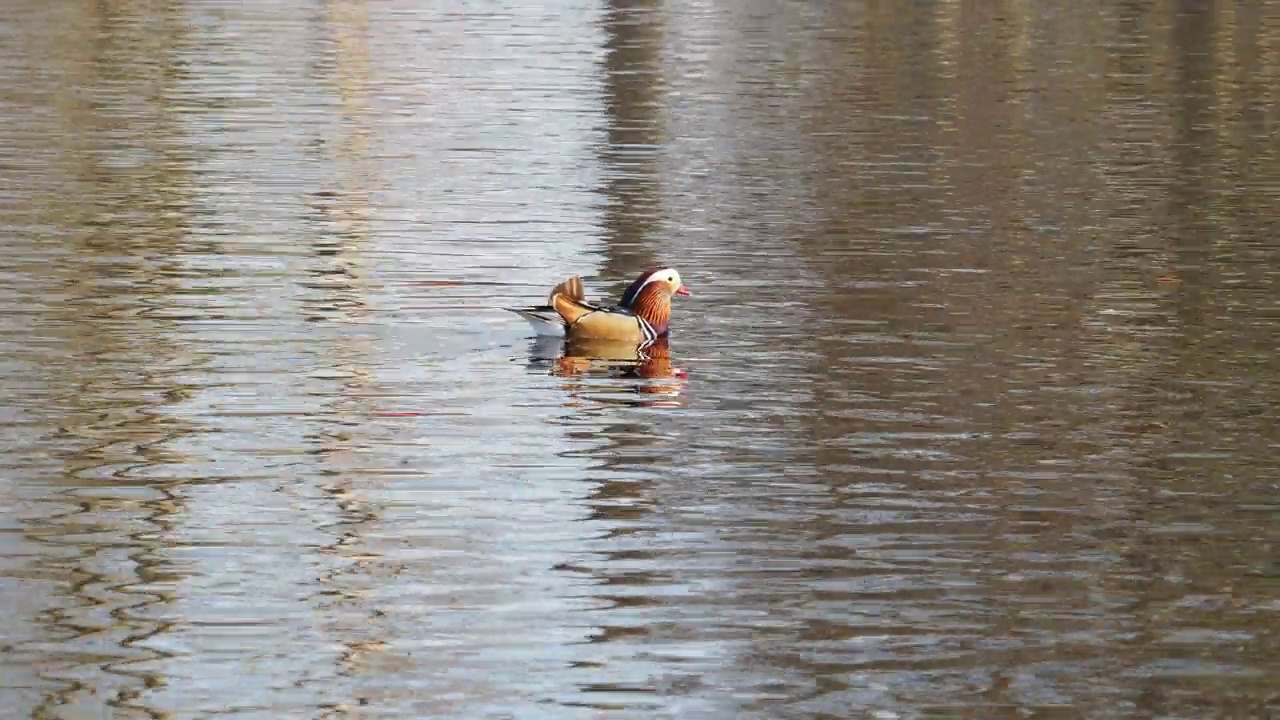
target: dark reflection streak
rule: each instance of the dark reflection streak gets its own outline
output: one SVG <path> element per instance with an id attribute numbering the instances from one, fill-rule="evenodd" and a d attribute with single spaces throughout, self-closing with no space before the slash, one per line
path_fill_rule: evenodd
<path id="1" fill-rule="evenodd" d="M 605 198 L 606 261 L 604 275 L 618 281 L 616 297 L 642 268 L 656 262 L 649 236 L 656 226 L 661 207 L 656 174 L 655 157 L 659 140 L 658 109 L 661 86 L 658 54 L 661 50 L 663 6 L 656 0 L 610 0 L 604 18 L 606 56 L 603 69 L 605 88 L 604 104 L 608 125 L 608 146 L 602 155 L 608 177 L 601 191 Z"/>
<path id="2" fill-rule="evenodd" d="M 987 443 L 970 443 L 957 476 L 981 476 L 986 466 L 1003 458 L 1016 468 L 1022 454 L 999 439 L 1033 420 L 1005 401 L 1010 387 L 1023 384 L 1013 357 L 1020 347 L 1046 347 L 1050 336 L 1038 327 L 1034 336 L 1022 332 L 1037 325 L 1037 301 L 1044 288 L 1042 278 L 1059 271 L 1059 267 L 1013 268 L 1009 263 L 1020 247 L 1037 241 L 1019 222 L 1019 180 L 1027 169 L 1020 165 L 1020 148 L 1027 148 L 1027 138 L 1016 129 L 1022 100 L 1012 92 L 1017 81 L 1010 3 L 960 3 L 956 15 L 954 55 L 945 59 L 956 71 L 949 84 L 954 90 L 955 145 L 948 155 L 948 205 L 973 214 L 955 228 L 961 232 L 950 238 L 958 247 L 951 266 L 980 269 L 1002 279 L 1004 287 L 993 286 L 981 279 L 941 277 L 929 280 L 936 288 L 928 293 L 947 306 L 951 315 L 966 318 L 956 335 L 969 345 L 958 362 L 969 372 L 947 372 L 938 405 L 949 418 L 970 417 L 976 426 L 992 433 Z M 981 575 L 980 602 L 972 605 L 965 620 L 985 627 L 979 633 L 1007 637 L 1030 632 L 1027 621 L 1020 621 L 1018 608 L 1002 590 L 999 570 L 993 571 L 985 558 L 972 558 L 974 574 Z M 1031 658 L 1017 653 L 974 654 L 988 664 L 978 685 L 986 710 L 993 717 L 1016 717 L 1017 700 L 1009 685 Z M 992 492 L 1000 499 L 982 541 L 985 556 L 1002 557 L 1022 549 L 1008 539 L 1019 519 L 1017 513 L 999 510 L 1018 503 L 1018 488 L 1004 478 L 991 478 Z M 1045 260 L 1062 261 L 1045 252 Z"/>
<path id="3" fill-rule="evenodd" d="M 824 109 L 844 108 L 864 99 L 868 113 L 874 106 L 872 89 L 859 84 L 870 80 L 876 69 L 874 27 L 867 27 L 872 10 L 857 12 L 850 3 L 827 22 L 842 32 L 821 45 L 821 64 L 829 69 L 821 76 L 822 82 L 813 87 L 806 111 L 801 115 L 807 140 L 811 143 L 834 132 L 846 137 L 857 137 L 853 127 L 865 113 L 824 112 Z M 833 149 L 817 144 L 809 146 L 808 155 L 819 169 L 812 176 L 813 192 L 825 221 L 820 232 L 801 245 L 801 251 L 812 257 L 827 283 L 838 289 L 853 273 L 852 264 L 863 259 L 841 252 L 859 243 L 862 223 L 877 224 L 877 208 L 866 201 L 871 190 L 855 180 L 853 173 L 841 171 L 842 163 L 857 158 L 865 149 L 852 141 Z M 813 388 L 815 438 L 818 444 L 816 461 L 819 467 L 846 462 L 845 451 L 832 448 L 828 441 L 854 431 L 850 424 L 828 416 L 835 391 L 825 382 Z M 825 373 L 844 364 L 845 345 L 821 334 L 812 340 Z M 848 293 L 830 292 L 822 295 L 838 305 L 824 304 L 824 310 L 843 316 L 847 313 Z M 888 306 L 872 300 L 861 307 L 867 315 L 881 314 Z M 848 210 L 857 206 L 857 214 Z"/>
<path id="4" fill-rule="evenodd" d="M 1157 95 L 1151 84 L 1158 69 L 1156 48 L 1148 22 L 1150 6 L 1135 0 L 1115 4 L 1116 49 L 1110 54 L 1106 85 L 1112 147 L 1105 164 L 1110 184 L 1116 189 L 1111 202 L 1112 225 L 1128 232 L 1115 232 L 1109 242 L 1106 279 L 1102 288 L 1111 295 L 1098 306 L 1135 294 L 1125 288 L 1145 271 L 1144 259 L 1158 251 L 1152 219 L 1157 216 L 1159 190 L 1143 186 L 1134 179 L 1167 177 L 1166 173 L 1153 171 L 1162 166 L 1161 148 L 1146 142 L 1161 119 L 1153 109 Z M 1156 372 L 1155 349 L 1118 334 L 1130 329 L 1122 325 L 1111 335 L 1096 340 L 1097 360 L 1120 391 L 1119 410 L 1106 420 L 1108 435 L 1125 439 L 1118 444 L 1125 458 L 1123 501 L 1114 508 L 1118 536 L 1107 543 L 1120 559 L 1101 582 L 1103 592 L 1122 604 L 1111 632 L 1131 635 L 1126 645 L 1136 649 L 1152 643 L 1148 619 L 1154 611 L 1155 583 L 1142 579 L 1163 576 L 1162 553 L 1140 528 L 1152 521 L 1148 514 L 1157 490 L 1156 483 L 1144 483 L 1143 465 L 1152 450 L 1165 442 L 1158 427 L 1143 428 L 1139 420 L 1158 414 L 1160 401 L 1148 391 L 1143 378 Z M 1121 577 L 1137 578 L 1132 584 L 1122 581 Z"/>
<path id="5" fill-rule="evenodd" d="M 1268 131 L 1268 72 L 1265 48 L 1267 23 L 1262 0 L 1240 0 L 1236 4 L 1236 20 L 1233 37 L 1236 63 L 1234 84 L 1239 122 L 1225 124 L 1223 146 L 1230 159 L 1222 168 L 1225 184 L 1232 189 L 1233 199 L 1230 225 L 1241 239 L 1266 236 L 1274 226 L 1271 210 L 1271 200 L 1263 189 L 1275 175 L 1277 168 L 1273 133 Z M 1257 284 L 1266 285 L 1265 270 L 1250 262 L 1248 272 Z M 1246 248 L 1239 248 L 1237 257 L 1242 257 L 1250 251 Z M 1273 143 L 1266 142 L 1271 135 Z"/>
<path id="6" fill-rule="evenodd" d="M 893 145 L 839 143 L 835 146 L 814 146 L 811 150 L 814 161 L 826 165 L 815 177 L 815 190 L 826 219 L 820 236 L 802 246 L 834 291 L 820 294 L 824 315 L 837 321 L 902 318 L 914 314 L 898 307 L 913 298 L 890 291 L 873 294 L 844 291 L 850 280 L 867 277 L 893 278 L 911 254 L 906 247 L 892 255 L 858 253 L 878 228 L 929 224 L 937 220 L 927 200 L 933 191 L 919 188 L 908 190 L 895 187 L 902 180 L 859 176 L 843 168 L 856 167 L 869 159 L 928 160 L 929 149 L 937 144 L 927 123 L 908 120 L 859 120 L 866 117 L 938 117 L 938 98 L 929 91 L 939 72 L 933 61 L 937 39 L 936 18 L 920 5 L 912 12 L 868 10 L 855 18 L 839 16 L 838 26 L 850 29 L 838 42 L 833 38 L 823 45 L 830 54 L 826 85 L 813 88 L 815 102 L 806 114 L 807 130 L 815 142 L 832 134 L 867 137 L 870 144 L 882 137 L 899 138 Z M 822 467 L 849 463 L 848 452 L 830 443 L 865 429 L 858 422 L 839 415 L 850 388 L 834 382 L 818 384 L 813 390 L 817 413 L 810 415 L 819 445 L 817 463 Z M 840 332 L 813 333 L 815 373 L 825 376 L 850 370 L 849 346 Z M 860 132 L 852 125 L 862 122 L 902 124 L 901 132 Z M 894 388 L 865 384 L 861 391 L 890 394 Z M 860 377 L 859 383 L 875 383 L 875 377 Z M 824 96 L 840 102 L 819 102 Z M 860 108 L 859 112 L 847 112 L 850 106 Z"/>
<path id="7" fill-rule="evenodd" d="M 881 385 L 877 376 L 858 373 L 843 329 L 846 323 L 921 316 L 908 306 L 917 300 L 915 293 L 850 291 L 853 281 L 865 278 L 892 280 L 928 261 L 912 251 L 917 241 L 904 238 L 896 253 L 865 253 L 887 229 L 907 227 L 942 227 L 945 219 L 937 214 L 944 188 L 939 187 L 938 121 L 945 116 L 938 89 L 940 83 L 938 7 L 930 5 L 847 4 L 825 23 L 830 29 L 821 47 L 823 72 L 802 117 L 811 160 L 820 170 L 813 175 L 813 191 L 825 222 L 817 235 L 800 246 L 825 281 L 827 291 L 814 296 L 829 324 L 809 333 L 814 359 L 810 374 L 828 379 L 813 386 L 813 412 L 804 415 L 817 444 L 813 459 L 795 458 L 795 467 L 816 466 L 823 481 L 844 490 L 859 479 L 844 469 L 854 465 L 877 466 L 878 460 L 857 456 L 845 441 L 869 429 L 867 422 L 849 414 L 851 393 L 892 396 L 898 388 Z M 838 697 L 852 688 L 849 678 L 825 658 L 844 659 L 845 644 L 859 638 L 858 621 L 826 622 L 805 618 L 798 629 L 777 629 L 758 638 L 749 664 L 775 667 L 780 675 L 802 677 L 808 693 Z M 810 544 L 856 539 L 856 531 L 831 519 L 858 512 L 845 501 L 858 496 L 835 492 L 821 519 L 790 530 L 788 541 Z M 816 648 L 811 655 L 781 653 L 770 649 L 797 632 Z M 790 586 L 782 583 L 757 602 L 766 607 L 795 603 Z M 868 607 L 858 596 L 856 580 L 842 578 L 840 600 Z M 853 545 L 832 544 L 833 561 L 845 564 L 857 561 Z M 942 248 L 955 241 L 940 236 L 931 242 Z M 774 703 L 756 702 L 749 707 L 766 708 Z M 886 327 L 886 332 L 902 332 L 909 328 Z"/>
<path id="8" fill-rule="evenodd" d="M 1217 164 L 1213 152 L 1216 145 L 1214 98 L 1216 12 L 1213 3 L 1180 0 L 1173 22 L 1173 37 L 1175 92 L 1178 102 L 1174 110 L 1172 154 L 1176 169 L 1170 203 L 1173 249 L 1180 285 L 1176 299 L 1177 329 L 1172 377 L 1189 379 L 1204 374 L 1197 361 L 1209 348 L 1201 347 L 1205 329 L 1214 327 L 1220 312 L 1213 288 L 1219 284 L 1213 277 L 1210 253 L 1218 231 L 1218 219 L 1211 214 L 1218 204 L 1211 200 L 1209 187 L 1217 178 Z M 1189 387 L 1192 403 L 1203 406 L 1207 399 L 1197 387 Z"/>
<path id="9" fill-rule="evenodd" d="M 1268 264 L 1248 261 L 1260 257 L 1262 248 L 1250 245 L 1249 239 L 1272 235 L 1277 227 L 1274 210 L 1274 202 L 1267 189 L 1280 182 L 1280 165 L 1277 161 L 1277 133 L 1269 131 L 1269 113 L 1273 103 L 1271 95 L 1276 89 L 1268 82 L 1270 71 L 1266 43 L 1280 28 L 1280 22 L 1266 16 L 1264 0 L 1240 0 L 1236 4 L 1233 42 L 1235 61 L 1234 83 L 1223 83 L 1234 94 L 1236 122 L 1218 123 L 1224 155 L 1221 172 L 1231 200 L 1227 225 L 1233 229 L 1237 239 L 1229 249 L 1233 258 L 1243 260 L 1242 274 L 1247 277 L 1249 286 L 1274 291 L 1275 276 L 1268 273 Z M 1250 343 L 1259 354 L 1275 357 L 1270 344 L 1264 340 Z"/>
<path id="10" fill-rule="evenodd" d="M 1021 347 L 1043 348 L 1047 355 L 1050 339 L 1040 326 L 1047 311 L 1037 307 L 1044 293 L 1058 288 L 1043 281 L 1041 272 L 1058 273 L 1063 259 L 1046 250 L 1042 257 L 1055 268 L 1028 267 L 1035 254 L 1018 251 L 1040 240 L 1025 230 L 1020 180 L 1032 169 L 1020 163 L 1029 143 L 1019 123 L 1023 97 L 1013 91 L 1018 80 L 1015 11 L 1006 3 L 959 3 L 948 9 L 953 36 L 944 57 L 932 49 L 942 45 L 938 13 L 913 23 L 921 44 L 901 56 L 921 89 L 914 105 L 898 110 L 914 117 L 941 118 L 948 132 L 940 132 L 938 123 L 926 122 L 908 136 L 921 146 L 933 149 L 940 157 L 918 159 L 938 178 L 929 194 L 907 208 L 907 217 L 895 218 L 893 227 L 910 226 L 937 228 L 925 236 L 926 245 L 905 240 L 902 256 L 916 266 L 911 275 L 925 284 L 901 295 L 917 306 L 905 312 L 916 324 L 906 331 L 926 337 L 947 332 L 962 347 L 930 355 L 940 363 L 935 411 L 953 422 L 963 419 L 993 434 L 991 442 L 964 448 L 970 467 L 997 453 L 1015 457 L 1017 450 L 1003 445 L 998 438 L 1030 420 L 1004 400 L 1008 387 L 1022 382 L 1012 355 Z M 995 522 L 990 540 L 998 544 L 1002 522 Z M 945 372 L 944 367 L 967 368 L 969 372 Z M 929 212 L 930 205 L 941 205 L 946 211 Z M 1019 268 L 1010 263 L 1013 256 L 1025 263 Z M 939 97 L 938 87 L 951 90 L 945 97 Z M 979 272 L 954 273 L 954 268 Z M 921 306 L 940 307 L 935 313 Z"/>
<path id="11" fill-rule="evenodd" d="M 1215 3 L 1202 0 L 1178 0 L 1179 9 L 1173 20 L 1173 41 L 1175 55 L 1175 96 L 1179 99 L 1174 114 L 1173 159 L 1178 170 L 1172 187 L 1170 208 L 1173 216 L 1174 248 L 1183 288 L 1179 311 L 1180 320 L 1184 327 L 1199 327 L 1205 322 L 1201 312 L 1206 301 L 1201 295 L 1209 281 L 1207 260 L 1215 229 L 1214 218 L 1208 215 L 1210 206 L 1207 184 L 1213 175 L 1214 158 L 1210 156 L 1216 144 L 1213 113 L 1215 64 L 1213 39 L 1216 27 Z"/>
<path id="12" fill-rule="evenodd" d="M 659 262 L 673 262 L 659 259 L 654 252 L 651 237 L 659 227 L 663 215 L 656 164 L 661 140 L 660 114 L 662 83 L 660 64 L 664 21 L 662 3 L 657 0 L 609 0 L 605 13 L 604 106 L 607 119 L 607 145 L 601 152 L 606 175 L 603 189 L 606 260 L 602 275 L 616 283 L 616 297 L 642 269 Z"/>
<path id="13" fill-rule="evenodd" d="M 1216 14 L 1213 2 L 1178 0 L 1173 17 L 1170 42 L 1173 60 L 1172 157 L 1173 167 L 1169 206 L 1173 254 L 1181 286 L 1175 302 L 1176 320 L 1170 358 L 1160 362 L 1148 381 L 1156 388 L 1170 392 L 1169 382 L 1194 378 L 1203 352 L 1201 334 L 1209 321 L 1206 305 L 1211 303 L 1208 252 L 1215 231 L 1206 184 L 1214 180 L 1211 153 L 1215 143 L 1212 118 Z M 1195 557 L 1171 558 L 1161 546 L 1161 535 L 1140 529 L 1133 534 L 1128 560 L 1141 567 L 1132 610 L 1137 632 L 1135 642 L 1145 648 L 1159 642 L 1165 623 L 1160 616 L 1168 590 L 1169 576 L 1195 576 Z M 1180 436 L 1181 423 L 1171 416 L 1172 426 L 1162 438 L 1158 452 L 1148 452 L 1143 474 L 1153 487 L 1175 488 L 1182 484 L 1172 475 L 1177 464 L 1167 456 L 1193 437 Z M 1167 715 L 1171 692 L 1167 678 L 1154 678 L 1144 673 L 1137 687 L 1136 705 L 1146 717 Z M 1189 392 L 1195 405 L 1202 405 L 1201 389 L 1180 383 L 1182 392 Z M 1140 507 L 1156 510 L 1164 503 L 1146 492 Z M 1144 512 L 1142 528 L 1159 527 L 1159 521 Z M 1163 407 L 1152 407 L 1149 412 L 1156 417 L 1168 413 Z"/>
<path id="14" fill-rule="evenodd" d="M 1147 258 L 1157 251 L 1154 238 L 1159 232 L 1153 220 L 1160 216 L 1159 202 L 1166 176 L 1162 148 L 1149 142 L 1151 130 L 1160 119 L 1159 101 L 1161 96 L 1154 84 L 1161 68 L 1152 49 L 1150 14 L 1150 4 L 1136 0 L 1122 0 L 1114 6 L 1116 42 L 1109 55 L 1104 75 L 1112 124 L 1110 131 L 1112 150 L 1105 163 L 1112 197 L 1110 225 L 1117 230 L 1108 241 L 1113 257 L 1109 265 L 1127 269 L 1136 276 L 1145 271 Z"/>

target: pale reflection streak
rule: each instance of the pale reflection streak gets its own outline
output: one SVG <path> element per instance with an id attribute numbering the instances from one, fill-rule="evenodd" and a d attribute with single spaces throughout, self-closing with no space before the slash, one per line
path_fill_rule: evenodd
<path id="1" fill-rule="evenodd" d="M 375 165 L 369 161 L 370 133 L 366 96 L 369 83 L 369 9 L 366 0 L 328 0 L 319 32 L 331 46 L 318 48 L 318 54 L 333 59 L 332 79 L 341 100 L 337 135 L 317 145 L 321 162 L 335 164 L 334 188 L 316 191 L 311 204 L 319 227 L 312 244 L 316 264 L 305 286 L 312 293 L 303 299 L 303 311 L 311 323 L 351 328 L 330 334 L 328 360 L 334 364 L 324 379 L 332 379 L 332 391 L 308 423 L 307 437 L 318 465 L 319 485 L 337 507 L 338 521 L 320 528 L 335 538 L 320 551 L 334 557 L 334 566 L 317 578 L 318 591 L 310 599 L 321 619 L 320 628 L 345 648 L 335 659 L 337 676 L 357 679 L 386 649 L 387 629 L 381 625 L 384 612 L 370 605 L 383 559 L 380 551 L 366 546 L 365 534 L 379 523 L 381 514 L 369 497 L 370 486 L 380 482 L 378 475 L 367 471 L 378 461 L 372 419 L 375 409 L 368 400 L 373 390 L 370 365 L 374 351 L 366 334 L 355 329 L 373 323 L 367 296 L 367 277 L 361 261 L 371 242 L 369 185 Z M 371 699 L 367 692 L 353 687 L 324 706 L 324 717 L 346 717 Z M 331 155 L 323 152 L 332 144 Z"/>

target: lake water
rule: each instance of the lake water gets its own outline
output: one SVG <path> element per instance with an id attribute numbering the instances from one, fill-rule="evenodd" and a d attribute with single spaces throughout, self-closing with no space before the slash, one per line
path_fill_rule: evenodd
<path id="1" fill-rule="evenodd" d="M 161 718 L 1280 718 L 1280 12 L 1269 2 L 996 2 L 436 1 L 20 0 L 0 24 L 0 718 Z M 694 296 L 676 298 L 669 361 L 627 374 L 562 358 L 506 307 L 538 303 L 559 279 L 581 273 L 593 297 L 613 297 L 653 263 L 677 266 Z"/>

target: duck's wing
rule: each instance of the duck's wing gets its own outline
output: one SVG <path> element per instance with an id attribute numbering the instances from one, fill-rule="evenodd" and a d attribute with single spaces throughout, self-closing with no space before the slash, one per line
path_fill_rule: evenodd
<path id="1" fill-rule="evenodd" d="M 506 309 L 523 317 L 532 325 L 539 336 L 566 336 L 567 321 L 557 311 L 555 304 L 557 297 L 567 297 L 574 301 L 586 303 L 584 289 L 580 276 L 572 276 L 551 289 L 546 305 Z"/>
<path id="2" fill-rule="evenodd" d="M 552 289 L 548 296 L 547 306 L 555 306 L 555 297 L 560 296 L 567 297 L 575 301 L 585 302 L 585 292 L 583 284 L 580 277 L 575 275 L 568 278 Z"/>

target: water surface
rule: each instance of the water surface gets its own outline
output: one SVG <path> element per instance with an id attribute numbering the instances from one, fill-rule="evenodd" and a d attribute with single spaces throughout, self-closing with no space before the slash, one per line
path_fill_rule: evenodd
<path id="1" fill-rule="evenodd" d="M 1263 2 L 1134 4 L 645 2 L 443 3 L 278 0 L 241 6 L 203 0 L 15 5 L 0 52 L 0 383 L 0 680 L 5 718 L 264 717 L 1259 718 L 1280 712 L 1280 576 L 1278 212 L 1280 208 L 1280 15 Z M 696 295 L 677 299 L 669 365 L 626 377 L 552 357 L 508 306 L 536 303 L 564 275 L 582 273 L 592 295 L 614 297 L 648 264 L 674 263 Z"/>

